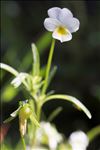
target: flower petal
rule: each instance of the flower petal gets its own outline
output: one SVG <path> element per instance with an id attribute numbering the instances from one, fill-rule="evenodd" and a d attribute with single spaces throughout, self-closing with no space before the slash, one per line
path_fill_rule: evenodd
<path id="1" fill-rule="evenodd" d="M 70 17 L 71 19 L 73 16 L 72 12 L 68 9 L 67 8 L 63 8 L 61 11 L 61 13 L 59 15 L 59 19 L 61 22 L 65 22 L 63 21 Z"/>
<path id="2" fill-rule="evenodd" d="M 69 142 L 72 147 L 73 150 L 81 150 L 79 149 L 83 150 L 87 150 L 86 149 L 89 143 L 89 140 L 86 134 L 82 131 L 76 131 L 72 133 L 69 138 Z"/>
<path id="3" fill-rule="evenodd" d="M 52 7 L 54 8 L 50 8 L 48 11 L 48 16 L 55 19 L 58 19 L 59 15 L 61 12 L 61 8 L 57 7 Z"/>
<path id="4" fill-rule="evenodd" d="M 73 17 L 74 18 L 67 17 L 69 18 L 63 19 L 65 18 L 60 19 L 62 23 L 66 26 L 71 33 L 75 32 L 79 29 L 80 23 L 78 19 Z"/>
<path id="5" fill-rule="evenodd" d="M 52 35 L 54 39 L 56 39 L 60 40 L 61 43 L 67 41 L 71 40 L 72 39 L 72 35 L 66 28 L 66 34 L 59 34 L 56 28 Z"/>
<path id="6" fill-rule="evenodd" d="M 60 23 L 57 19 L 51 18 L 46 18 L 44 21 L 44 27 L 49 31 L 54 31 L 56 27 L 60 25 Z"/>

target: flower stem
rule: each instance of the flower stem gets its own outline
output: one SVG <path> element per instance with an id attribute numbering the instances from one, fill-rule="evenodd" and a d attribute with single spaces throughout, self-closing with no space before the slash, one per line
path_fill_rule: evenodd
<path id="1" fill-rule="evenodd" d="M 23 150 L 26 150 L 26 146 L 25 141 L 23 136 L 21 136 L 21 138 L 23 146 Z"/>
<path id="2" fill-rule="evenodd" d="M 37 105 L 37 119 L 39 123 L 40 121 L 40 119 L 41 115 L 40 117 L 41 113 L 41 107 L 38 103 Z"/>
<path id="3" fill-rule="evenodd" d="M 47 89 L 48 83 L 48 79 L 51 66 L 52 59 L 55 45 L 55 39 L 52 39 L 52 42 L 49 54 L 47 65 L 46 72 L 44 85 L 42 90 L 42 94 L 46 94 L 45 93 Z"/>

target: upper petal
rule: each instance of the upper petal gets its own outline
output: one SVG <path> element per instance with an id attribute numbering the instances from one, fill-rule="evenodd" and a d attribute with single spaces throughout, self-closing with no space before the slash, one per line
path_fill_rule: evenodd
<path id="1" fill-rule="evenodd" d="M 70 33 L 75 32 L 79 29 L 80 23 L 78 19 L 73 17 L 73 18 L 69 20 L 69 31 L 72 32 Z"/>
<path id="2" fill-rule="evenodd" d="M 60 14 L 62 9 L 58 7 L 52 7 L 54 8 L 50 8 L 48 11 L 48 13 L 49 17 L 57 19 L 59 18 L 59 14 Z"/>
<path id="3" fill-rule="evenodd" d="M 72 12 L 68 9 L 67 8 L 63 8 L 62 10 L 61 8 L 61 13 L 59 15 L 59 19 L 61 22 L 67 19 L 68 18 L 72 18 L 73 16 Z"/>
<path id="4" fill-rule="evenodd" d="M 62 19 L 64 18 L 60 19 L 62 23 L 66 26 L 71 33 L 75 32 L 79 29 L 80 23 L 78 19 L 73 17 L 72 18 L 68 17 L 66 19 Z"/>
<path id="5" fill-rule="evenodd" d="M 56 27 L 60 25 L 60 23 L 57 19 L 51 18 L 46 18 L 44 21 L 44 27 L 49 31 L 54 31 Z"/>

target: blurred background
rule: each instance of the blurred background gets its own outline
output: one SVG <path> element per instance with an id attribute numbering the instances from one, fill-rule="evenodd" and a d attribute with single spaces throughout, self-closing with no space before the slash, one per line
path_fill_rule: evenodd
<path id="1" fill-rule="evenodd" d="M 51 34 L 46 31 L 43 25 L 43 21 L 47 16 L 47 11 L 49 8 L 57 6 L 62 8 L 64 7 L 68 8 L 73 12 L 74 16 L 80 20 L 80 27 L 79 31 L 73 34 L 73 39 L 70 41 L 62 44 L 57 40 L 56 44 L 53 61 L 53 66 L 56 65 L 58 69 L 56 74 L 48 90 L 54 90 L 58 93 L 68 94 L 76 97 L 89 109 L 92 114 L 92 118 L 90 121 L 83 112 L 80 112 L 76 109 L 69 103 L 64 102 L 60 101 L 50 102 L 44 105 L 43 110 L 47 118 L 58 106 L 62 106 L 63 108 L 62 112 L 52 121 L 57 127 L 58 131 L 62 133 L 67 137 L 71 134 L 70 133 L 76 130 L 84 130 L 82 131 L 87 132 L 91 129 L 96 126 L 100 123 L 100 1 L 87 1 L 83 0 L 79 1 L 47 1 L 7 1 L 3 0 L 5 1 L 1 1 L 1 62 L 8 64 L 22 72 L 28 71 L 31 69 L 32 61 L 31 44 L 32 42 L 36 43 L 40 53 L 41 59 L 41 67 L 44 67 L 46 64 L 50 46 L 51 42 Z M 26 99 L 23 94 L 21 89 L 17 90 L 10 85 L 9 85 L 14 76 L 2 70 L 1 75 L 1 79 L 0 81 L 2 86 L 1 91 L 1 102 L 2 106 L 1 109 L 2 115 L 1 122 L 8 117 L 11 112 L 15 110 L 18 106 L 18 101 Z M 9 129 L 6 138 L 12 145 L 15 145 L 19 139 L 18 123 L 18 118 L 17 118 L 9 124 Z M 100 136 L 98 136 L 89 145 L 88 149 L 93 150 L 100 150 Z M 12 140 L 13 137 L 16 140 Z"/>

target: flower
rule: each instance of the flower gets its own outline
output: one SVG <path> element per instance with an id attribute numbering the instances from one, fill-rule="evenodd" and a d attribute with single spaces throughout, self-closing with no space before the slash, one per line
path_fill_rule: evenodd
<path id="1" fill-rule="evenodd" d="M 73 16 L 72 12 L 68 9 L 66 8 L 62 8 L 62 9 L 58 7 L 52 7 L 54 8 L 50 8 L 48 11 L 48 14 L 49 18 L 46 18 L 44 21 L 44 26 L 48 31 L 53 32 L 52 37 L 55 39 L 57 39 L 61 41 L 62 42 L 68 41 L 72 39 L 72 34 L 70 33 L 76 32 L 79 28 L 80 23 L 78 19 L 74 17 Z"/>
<path id="2" fill-rule="evenodd" d="M 82 131 L 76 131 L 72 133 L 69 138 L 69 142 L 72 147 L 72 150 L 86 150 L 87 147 L 89 143 L 89 140 L 86 134 Z"/>
<path id="3" fill-rule="evenodd" d="M 36 139 L 38 144 L 44 144 L 48 145 L 51 150 L 56 150 L 56 149 L 58 145 L 62 140 L 62 137 L 60 133 L 58 133 L 58 132 L 54 126 L 53 126 L 48 122 L 41 122 L 40 126 L 42 127 L 40 129 L 39 127 L 36 133 Z"/>

